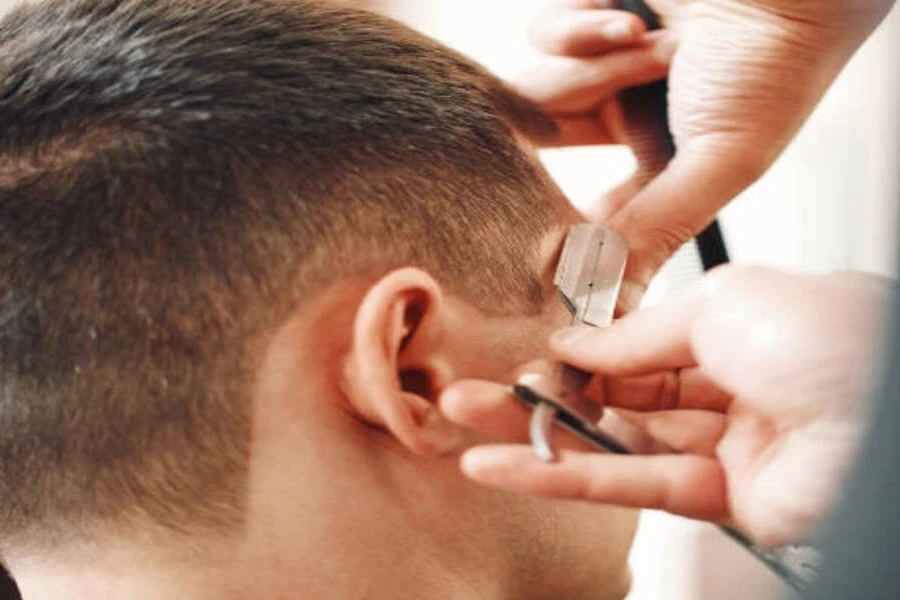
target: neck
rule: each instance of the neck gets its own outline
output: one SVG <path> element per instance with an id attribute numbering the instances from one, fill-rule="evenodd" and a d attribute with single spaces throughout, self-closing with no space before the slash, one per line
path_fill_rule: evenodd
<path id="1" fill-rule="evenodd" d="M 166 561 L 150 558 L 142 549 L 119 549 L 99 555 L 89 554 L 90 559 L 65 562 L 30 561 L 12 567 L 25 600 L 70 600 L 89 598 L 96 600 L 214 600 L 243 600 L 249 598 L 267 598 L 273 600 L 304 598 L 355 598 L 404 600 L 423 599 L 501 599 L 497 589 L 492 590 L 439 564 L 437 558 L 407 547 L 405 553 L 391 552 L 390 547 L 403 549 L 402 545 L 381 542 L 382 555 L 366 559 L 342 554 L 347 548 L 323 547 L 314 555 L 299 549 L 297 555 L 306 553 L 307 561 L 275 553 L 261 553 L 256 557 L 236 556 L 216 562 L 195 560 L 191 562 Z"/>
<path id="2" fill-rule="evenodd" d="M 608 589 L 592 588 L 587 595 L 569 589 L 576 576 L 553 553 L 543 554 L 539 535 L 531 540 L 530 531 L 556 527 L 550 512 L 537 513 L 503 496 L 456 484 L 456 458 L 410 459 L 372 440 L 341 443 L 340 424 L 317 419 L 310 410 L 306 419 L 321 423 L 294 437 L 310 444 L 306 451 L 290 452 L 289 465 L 276 458 L 254 470 L 248 523 L 245 529 L 232 539 L 195 538 L 188 545 L 159 539 L 140 543 L 110 540 L 64 554 L 20 560 L 8 555 L 10 569 L 19 583 L 26 600 L 125 600 L 234 600 L 250 598 L 286 599 L 309 598 L 389 600 L 531 600 L 621 597 L 624 583 L 611 577 Z M 523 539 L 510 539 L 501 532 L 519 531 L 512 523 L 532 522 L 533 526 L 516 533 Z M 530 555 L 536 551 L 542 556 L 538 562 Z M 510 526 L 494 527 L 509 519 Z"/>
<path id="3" fill-rule="evenodd" d="M 240 597 L 240 589 L 234 587 L 233 582 L 215 577 L 215 571 L 227 572 L 226 569 L 198 565 L 196 560 L 184 562 L 162 559 L 143 548 L 136 548 L 128 544 L 110 544 L 102 550 L 91 549 L 79 556 L 55 557 L 51 559 L 32 557 L 21 561 L 11 560 L 10 568 L 25 600 L 66 600 L 78 598 L 148 600 L 152 598 L 187 598 L 197 600 Z"/>
<path id="4" fill-rule="evenodd" d="M 487 571 L 461 564 L 430 546 L 434 540 L 417 538 L 421 532 L 411 531 L 408 523 L 401 526 L 390 510 L 381 510 L 376 501 L 359 508 L 363 518 L 335 518 L 303 532 L 290 523 L 265 532 L 264 540 L 254 541 L 255 533 L 236 544 L 224 545 L 202 555 L 189 556 L 178 550 L 165 554 L 114 540 L 103 547 L 52 559 L 33 559 L 9 562 L 25 600 L 71 600 L 89 598 L 96 600 L 210 600 L 322 598 L 365 598 L 373 600 L 436 599 L 502 600 L 509 597 Z M 373 513 L 380 513 L 382 523 L 373 527 Z"/>
<path id="5" fill-rule="evenodd" d="M 462 505 L 454 487 L 442 484 L 451 477 L 458 478 L 455 459 L 446 456 L 430 466 L 406 459 L 403 454 L 357 438 L 346 443 L 347 430 L 359 428 L 340 413 L 324 415 L 309 411 L 304 422 L 317 424 L 272 445 L 286 456 L 273 456 L 253 468 L 250 503 L 247 527 L 232 539 L 193 538 L 190 551 L 176 541 L 158 539 L 141 543 L 116 539 L 40 559 L 8 561 L 26 600 L 123 599 L 236 600 L 250 598 L 365 598 L 373 600 L 453 599 L 504 600 L 512 597 L 508 567 L 496 553 L 484 551 L 482 528 L 469 514 L 449 514 L 445 506 Z M 285 451 L 298 439 L 307 447 Z M 384 485 L 393 481 L 403 481 L 400 487 Z"/>

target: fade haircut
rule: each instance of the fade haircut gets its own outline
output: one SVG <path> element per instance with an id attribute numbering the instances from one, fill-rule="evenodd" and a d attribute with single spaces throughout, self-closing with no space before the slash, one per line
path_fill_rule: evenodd
<path id="1" fill-rule="evenodd" d="M 517 141 L 516 128 L 549 133 L 547 121 L 478 66 L 397 23 L 368 13 L 308 0 L 55 0 L 17 8 L 0 22 L 0 539 L 5 544 L 88 534 L 98 526 L 124 527 L 153 523 L 175 532 L 223 531 L 240 525 L 247 495 L 252 381 L 260 352 L 277 327 L 310 296 L 337 277 L 378 274 L 408 263 L 426 268 L 451 290 L 486 308 L 497 287 L 525 309 L 543 295 L 533 252 L 548 223 L 560 221 L 549 200 L 552 186 Z"/>

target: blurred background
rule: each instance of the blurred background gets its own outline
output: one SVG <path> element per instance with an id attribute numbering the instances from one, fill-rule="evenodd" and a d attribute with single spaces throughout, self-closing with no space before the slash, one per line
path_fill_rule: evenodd
<path id="1" fill-rule="evenodd" d="M 853 269 L 894 276 L 897 270 L 894 247 L 897 217 L 898 147 L 900 84 L 897 67 L 900 63 L 900 12 L 897 7 L 851 62 L 792 145 L 764 177 L 723 211 L 722 220 L 725 236 L 734 262 L 762 264 L 807 272 Z M 635 586 L 628 600 L 666 599 L 671 600 L 744 600 L 775 597 L 781 589 L 776 579 L 711 527 L 651 512 L 645 512 L 631 558 Z M 389 14 L 468 55 L 503 76 L 515 72 L 533 53 L 525 38 L 526 27 L 544 0 L 335 0 Z M 627 148 L 580 148 L 545 152 L 542 158 L 575 204 L 585 206 L 628 175 L 635 164 Z M 0 13 L 16 2 L 0 0 Z M 658 293 L 666 293 L 666 280 L 657 283 Z"/>

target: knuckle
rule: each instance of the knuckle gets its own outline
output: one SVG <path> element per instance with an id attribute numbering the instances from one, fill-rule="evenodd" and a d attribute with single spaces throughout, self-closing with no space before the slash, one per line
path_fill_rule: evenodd
<path id="1" fill-rule="evenodd" d="M 635 262 L 635 268 L 640 267 L 642 272 L 637 274 L 642 281 L 648 281 L 651 277 L 671 256 L 694 236 L 693 228 L 675 222 L 647 227 L 638 221 L 638 215 L 631 213 L 619 229 L 626 232 L 626 236 L 632 243 L 632 257 Z"/>
<path id="2" fill-rule="evenodd" d="M 549 43 L 552 50 L 555 53 L 568 56 L 580 54 L 584 49 L 586 45 L 586 41 L 585 37 L 576 35 L 572 32 L 560 32 L 560 34 L 552 39 Z"/>
<path id="3" fill-rule="evenodd" d="M 650 276 L 637 275 L 641 279 L 633 280 L 627 277 L 622 283 L 617 301 L 616 312 L 616 316 L 622 316 L 639 308 L 644 295 L 647 289 Z"/>
<path id="4" fill-rule="evenodd" d="M 679 407 L 681 399 L 681 369 L 664 373 L 659 382 L 656 397 L 658 410 L 673 410 Z"/>
<path id="5" fill-rule="evenodd" d="M 662 479 L 648 486 L 646 502 L 643 507 L 648 509 L 661 510 L 669 508 L 670 504 L 669 501 L 672 495 L 670 483 L 668 479 Z"/>
<path id="6" fill-rule="evenodd" d="M 663 227 L 655 227 L 650 229 L 647 234 L 647 238 L 652 242 L 661 259 L 666 258 L 675 252 L 692 239 L 695 234 L 694 228 L 688 225 L 676 222 L 672 222 Z"/>
<path id="7" fill-rule="evenodd" d="M 580 492 L 577 498 L 588 501 L 604 503 L 609 501 L 609 486 L 606 480 L 598 475 L 592 476 L 582 476 L 580 483 Z"/>
<path id="8" fill-rule="evenodd" d="M 740 154 L 736 154 L 740 159 L 733 163 L 733 167 L 732 178 L 746 185 L 748 185 L 758 180 L 768 169 L 771 164 L 778 155 L 770 155 L 761 151 L 753 152 L 747 152 L 744 145 Z"/>
<path id="9" fill-rule="evenodd" d="M 572 472 L 576 474 L 573 487 L 573 497 L 584 500 L 599 501 L 603 501 L 607 495 L 608 487 L 604 478 L 593 470 L 589 457 L 581 454 L 576 454 L 572 456 Z"/>

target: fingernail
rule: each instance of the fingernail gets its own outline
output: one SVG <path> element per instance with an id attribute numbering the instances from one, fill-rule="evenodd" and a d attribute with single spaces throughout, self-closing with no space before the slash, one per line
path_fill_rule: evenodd
<path id="1" fill-rule="evenodd" d="M 577 346 L 587 337 L 592 333 L 596 333 L 597 330 L 580 327 L 578 328 L 570 328 L 557 331 L 552 334 L 550 338 L 551 345 L 559 349 L 569 349 Z"/>
<path id="2" fill-rule="evenodd" d="M 629 41 L 633 39 L 634 35 L 631 25 L 628 21 L 613 21 L 602 26 L 601 33 L 606 40 L 615 43 L 620 43 Z"/>

